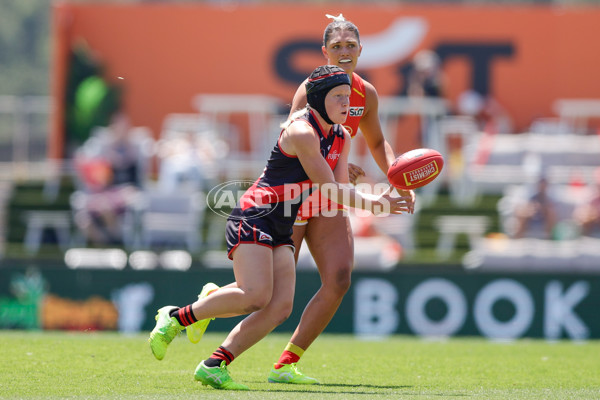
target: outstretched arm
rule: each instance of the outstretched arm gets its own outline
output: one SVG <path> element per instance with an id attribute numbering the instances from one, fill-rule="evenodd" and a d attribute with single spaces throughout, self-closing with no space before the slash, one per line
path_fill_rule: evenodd
<path id="1" fill-rule="evenodd" d="M 301 121 L 297 121 L 291 124 L 283 133 L 280 140 L 280 145 L 287 154 L 296 155 L 311 181 L 318 186 L 323 195 L 336 202 L 350 207 L 364 209 L 377 214 L 386 212 L 398 214 L 409 211 L 406 203 L 409 199 L 402 197 L 392 197 L 386 194 L 378 196 L 373 196 L 359 191 L 347 184 L 347 161 L 350 143 L 349 136 L 346 131 L 346 141 L 336 169 L 336 176 L 320 153 L 319 141 L 311 126 Z"/>
<path id="2" fill-rule="evenodd" d="M 388 143 L 383 134 L 378 113 L 378 95 L 373 85 L 365 81 L 366 99 L 365 115 L 361 119 L 359 126 L 365 140 L 374 159 L 381 170 L 386 175 L 389 168 L 396 158 L 390 144 Z M 396 189 L 401 196 L 406 197 L 410 197 L 411 201 L 409 205 L 411 214 L 414 210 L 416 196 L 413 190 L 408 190 Z"/>

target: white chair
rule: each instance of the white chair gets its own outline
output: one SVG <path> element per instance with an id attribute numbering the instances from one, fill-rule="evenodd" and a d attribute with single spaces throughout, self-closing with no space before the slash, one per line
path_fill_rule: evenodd
<path id="1" fill-rule="evenodd" d="M 445 159 L 445 166 L 442 175 L 447 182 L 453 203 L 461 207 L 466 207 L 472 205 L 476 199 L 476 187 L 471 180 L 468 171 L 469 163 L 479 136 L 479 129 L 474 118 L 467 116 L 445 116 L 440 119 L 439 126 L 441 138 L 439 151 L 442 153 Z M 442 179 L 438 178 L 420 191 L 426 197 L 437 192 L 438 188 L 442 183 Z M 451 143 L 457 139 L 460 141 L 460 147 Z M 426 205 L 432 202 L 425 200 Z"/>
<path id="2" fill-rule="evenodd" d="M 192 253 L 199 251 L 202 245 L 202 227 L 204 219 L 206 204 L 206 197 L 204 193 L 199 191 L 189 193 L 185 192 L 169 193 L 153 190 L 147 190 L 141 194 L 140 200 L 136 206 L 133 219 L 135 226 L 126 242 L 135 249 L 148 248 L 155 246 L 166 246 L 171 247 L 184 246 Z"/>
<path id="3" fill-rule="evenodd" d="M 222 179 L 256 178 L 262 172 L 266 160 L 275 144 L 280 131 L 279 124 L 284 121 L 287 115 L 281 115 L 282 103 L 278 98 L 260 94 L 198 94 L 193 99 L 193 105 L 196 109 L 208 122 L 211 129 L 218 134 L 218 137 L 226 141 L 228 154 L 222 154 L 228 157 L 226 162 L 220 164 L 219 174 Z M 233 117 L 247 116 L 247 125 Z M 248 129 L 248 136 L 242 133 Z"/>
<path id="4" fill-rule="evenodd" d="M 62 251 L 67 251 L 71 243 L 71 220 L 69 211 L 55 210 L 34 210 L 26 212 L 25 216 L 26 222 L 26 233 L 24 239 L 24 244 L 26 251 L 30 254 L 37 254 L 41 246 L 43 233 L 45 229 L 52 229 L 55 233 L 60 247 Z"/>
<path id="5" fill-rule="evenodd" d="M 589 129 L 589 120 L 600 117 L 600 99 L 588 99 L 582 98 L 580 99 L 557 99 L 554 103 L 553 107 L 561 122 L 562 123 L 573 127 L 573 133 L 578 134 L 587 134 Z"/>
<path id="6" fill-rule="evenodd" d="M 443 259 L 447 259 L 452 253 L 454 249 L 457 236 L 460 234 L 465 234 L 468 236 L 471 249 L 477 248 L 487 229 L 490 223 L 489 217 L 485 216 L 455 215 L 444 215 L 437 218 L 434 223 L 440 235 L 438 241 L 436 251 L 438 258 Z"/>

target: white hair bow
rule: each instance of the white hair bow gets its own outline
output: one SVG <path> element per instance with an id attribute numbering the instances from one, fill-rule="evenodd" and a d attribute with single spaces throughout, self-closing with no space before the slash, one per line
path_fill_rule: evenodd
<path id="1" fill-rule="evenodd" d="M 332 19 L 337 22 L 341 21 L 345 21 L 345 20 L 344 16 L 340 13 L 338 16 L 334 16 L 329 14 L 326 14 L 326 17 Z"/>

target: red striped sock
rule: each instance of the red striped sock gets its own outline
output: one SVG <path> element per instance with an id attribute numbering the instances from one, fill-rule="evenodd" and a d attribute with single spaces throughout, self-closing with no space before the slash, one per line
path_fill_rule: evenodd
<path id="1" fill-rule="evenodd" d="M 194 316 L 191 305 L 187 305 L 187 306 L 171 311 L 170 316 L 175 317 L 181 326 L 187 326 L 191 325 L 196 322 L 197 322 L 197 318 Z"/>
<path id="2" fill-rule="evenodd" d="M 213 367 L 220 366 L 223 360 L 228 365 L 234 360 L 235 356 L 225 348 L 223 346 L 219 346 L 219 347 L 208 359 L 203 362 L 208 367 Z"/>

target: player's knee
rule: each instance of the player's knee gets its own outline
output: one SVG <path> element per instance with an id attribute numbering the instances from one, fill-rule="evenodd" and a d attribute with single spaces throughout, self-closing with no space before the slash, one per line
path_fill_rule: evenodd
<path id="1" fill-rule="evenodd" d="M 351 285 L 351 269 L 350 268 L 346 269 L 338 270 L 336 282 L 336 287 L 338 292 L 343 295 L 344 294 L 348 291 Z"/>
<path id="2" fill-rule="evenodd" d="M 322 283 L 324 288 L 334 293 L 339 296 L 343 296 L 349 290 L 351 283 L 351 274 L 352 270 L 351 265 L 340 265 L 336 268 L 334 273 L 328 275 L 328 277 L 324 278 Z"/>
<path id="3" fill-rule="evenodd" d="M 293 307 L 293 301 L 288 301 L 290 302 L 285 301 L 287 302 L 281 302 L 276 309 L 274 315 L 274 319 L 277 325 L 281 324 L 287 320 L 291 314 Z"/>
<path id="4" fill-rule="evenodd" d="M 271 293 L 259 292 L 251 294 L 247 294 L 244 299 L 244 311 L 250 313 L 261 310 L 266 307 L 269 303 L 271 299 Z"/>

